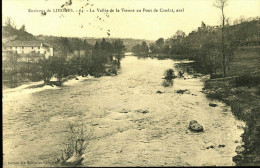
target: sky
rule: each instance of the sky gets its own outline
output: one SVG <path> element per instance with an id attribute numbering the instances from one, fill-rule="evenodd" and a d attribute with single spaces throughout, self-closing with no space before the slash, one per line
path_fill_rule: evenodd
<path id="1" fill-rule="evenodd" d="M 70 0 L 2 0 L 2 18 L 11 17 L 14 21 L 18 28 L 24 24 L 28 32 L 37 35 L 48 35 L 70 37 L 94 37 L 129 38 L 155 40 L 161 37 L 168 38 L 174 35 L 177 30 L 182 30 L 187 34 L 199 27 L 203 21 L 208 25 L 220 25 L 220 10 L 213 6 L 214 0 L 72 0 L 72 4 L 65 7 L 75 12 L 55 12 L 56 9 L 61 9 L 61 5 Z M 245 18 L 260 16 L 260 0 L 229 0 L 228 5 L 225 9 L 225 15 L 233 21 L 241 16 L 247 17 Z M 109 18 L 105 12 L 98 12 L 97 8 L 102 9 L 115 10 L 119 8 L 120 12 L 108 12 Z M 41 12 L 28 12 L 29 9 L 34 10 L 49 10 L 52 12 L 47 12 L 45 16 L 41 16 Z M 160 12 L 160 9 L 166 10 L 168 9 L 176 11 L 174 12 Z M 134 12 L 122 12 L 122 8 L 136 11 Z M 78 14 L 79 9 L 83 9 L 83 13 Z M 175 12 L 180 8 L 183 12 Z M 142 12 L 136 12 L 139 8 Z M 158 12 L 153 11 L 157 8 Z M 151 8 L 152 12 L 148 12 Z"/>

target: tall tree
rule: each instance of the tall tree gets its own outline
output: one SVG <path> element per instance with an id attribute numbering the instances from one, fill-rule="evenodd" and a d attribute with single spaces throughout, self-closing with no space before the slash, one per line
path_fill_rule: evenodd
<path id="1" fill-rule="evenodd" d="M 9 17 L 7 17 L 5 21 L 5 26 L 10 27 L 12 27 L 12 19 Z"/>
<path id="2" fill-rule="evenodd" d="M 186 36 L 185 32 L 184 32 L 181 30 L 177 30 L 177 31 L 173 37 L 173 38 L 177 39 L 181 39 L 185 37 Z"/>
<path id="3" fill-rule="evenodd" d="M 202 29 L 205 29 L 206 28 L 206 24 L 202 21 L 201 26 Z"/>
<path id="4" fill-rule="evenodd" d="M 123 51 L 124 53 L 125 47 L 122 40 L 118 39 L 119 40 L 115 40 L 113 44 L 114 51 L 117 62 L 118 68 L 120 67 L 120 62 L 121 60 L 124 56 Z"/>
<path id="5" fill-rule="evenodd" d="M 225 7 L 229 4 L 227 4 L 228 0 L 216 0 L 214 4 L 213 5 L 217 8 L 221 10 L 221 20 L 222 24 L 221 33 L 222 41 L 221 39 L 222 51 L 222 65 L 223 73 L 223 77 L 226 77 L 226 62 L 225 47 L 224 31 L 226 20 L 225 13 L 224 15 L 224 11 Z"/>

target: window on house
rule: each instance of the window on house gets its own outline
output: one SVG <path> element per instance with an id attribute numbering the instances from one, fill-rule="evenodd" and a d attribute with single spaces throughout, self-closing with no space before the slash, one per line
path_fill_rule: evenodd
<path id="1" fill-rule="evenodd" d="M 40 47 L 37 48 L 40 49 Z"/>
<path id="2" fill-rule="evenodd" d="M 34 49 L 34 47 L 31 48 Z"/>
<path id="3" fill-rule="evenodd" d="M 9 48 L 12 49 L 12 47 Z"/>
<path id="4" fill-rule="evenodd" d="M 21 48 L 24 49 L 24 47 Z"/>

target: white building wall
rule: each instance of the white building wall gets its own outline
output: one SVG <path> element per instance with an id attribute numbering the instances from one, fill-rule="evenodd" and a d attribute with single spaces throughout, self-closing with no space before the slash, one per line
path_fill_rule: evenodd
<path id="1" fill-rule="evenodd" d="M 7 47 L 5 48 L 13 51 L 15 51 L 19 54 L 26 54 L 34 52 L 37 53 L 44 54 L 46 59 L 50 58 L 49 57 L 49 56 L 53 56 L 54 54 L 54 52 L 53 47 L 49 47 L 47 48 L 43 47 L 42 43 L 41 46 L 27 47 L 29 46 L 24 47 L 20 46 L 22 47 Z"/>

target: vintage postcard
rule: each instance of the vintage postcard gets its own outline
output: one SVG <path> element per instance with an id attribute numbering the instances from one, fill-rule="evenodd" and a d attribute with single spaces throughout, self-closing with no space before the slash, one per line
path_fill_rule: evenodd
<path id="1" fill-rule="evenodd" d="M 260 0 L 104 0 L 2 0 L 2 95 L 3 167 L 135 167 L 168 166 L 172 167 L 209 166 L 260 166 L 260 16 Z"/>

